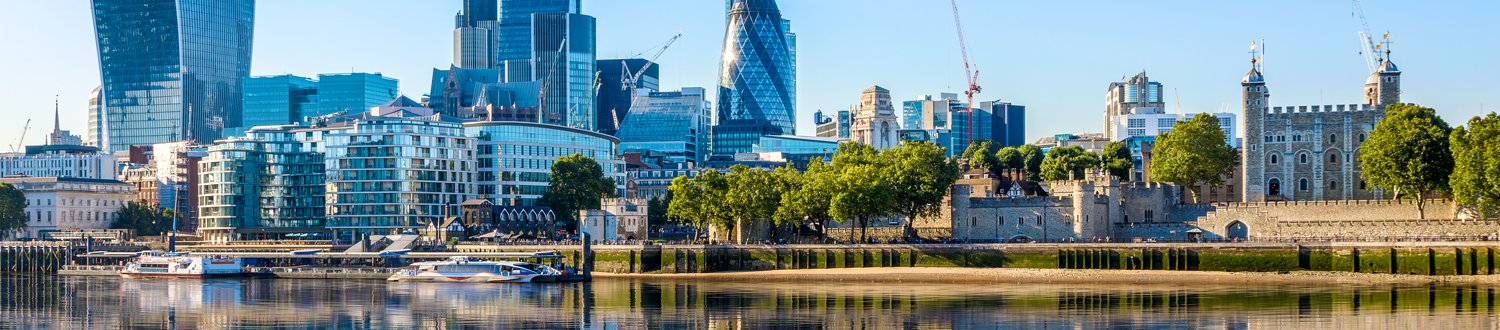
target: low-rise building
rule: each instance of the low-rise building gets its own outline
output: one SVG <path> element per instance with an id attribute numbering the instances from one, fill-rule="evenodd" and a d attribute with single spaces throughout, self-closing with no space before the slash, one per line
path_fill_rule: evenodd
<path id="1" fill-rule="evenodd" d="M 462 203 L 460 221 L 465 231 L 465 238 L 473 239 L 477 236 L 494 234 L 490 238 L 499 239 L 546 239 L 555 237 L 556 219 L 555 213 L 549 208 L 540 206 L 509 206 L 497 205 L 488 198 L 477 198 L 468 200 Z"/>
<path id="2" fill-rule="evenodd" d="M 118 218 L 118 211 L 134 199 L 133 188 L 127 183 L 115 180 L 110 180 L 60 177 L 12 177 L 0 178 L 0 182 L 16 186 L 25 196 L 27 205 L 24 211 L 28 218 L 26 229 L 20 238 L 43 238 L 45 233 L 64 230 L 106 229 Z"/>
<path id="3" fill-rule="evenodd" d="M 644 240 L 648 239 L 648 206 L 645 200 L 626 198 L 606 198 L 601 201 L 601 208 L 597 210 L 580 210 L 580 231 L 589 234 L 592 241 Z"/>

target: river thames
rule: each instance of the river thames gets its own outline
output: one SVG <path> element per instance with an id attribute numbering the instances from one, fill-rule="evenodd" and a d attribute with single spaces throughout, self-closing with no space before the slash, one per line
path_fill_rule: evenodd
<path id="1" fill-rule="evenodd" d="M 0 276 L 0 328 L 86 329 L 99 328 L 385 328 L 410 329 L 495 328 L 545 329 L 562 328 L 617 329 L 658 328 L 685 329 L 972 329 L 1183 328 L 1230 329 L 1339 328 L 1495 329 L 1495 288 L 1478 286 L 1201 286 L 1053 285 L 1019 283 L 965 284 L 852 283 L 848 282 L 764 283 L 605 279 L 586 284 L 482 284 L 392 283 L 363 280 L 219 279 L 207 280 L 124 280 L 112 277 Z"/>

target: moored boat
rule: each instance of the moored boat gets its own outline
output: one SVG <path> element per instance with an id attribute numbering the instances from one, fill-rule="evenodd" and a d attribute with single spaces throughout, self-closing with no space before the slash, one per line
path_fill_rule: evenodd
<path id="1" fill-rule="evenodd" d="M 562 273 L 548 266 L 533 263 L 504 261 L 484 261 L 477 258 L 458 256 L 443 261 L 423 262 L 414 263 L 388 278 L 388 281 L 463 282 L 491 283 L 502 282 L 554 282 Z"/>
<path id="2" fill-rule="evenodd" d="M 120 270 L 119 274 L 125 278 L 147 278 L 156 277 L 179 278 L 197 278 L 221 276 L 235 276 L 244 274 L 244 262 L 241 258 L 207 255 L 191 255 L 187 253 L 152 251 L 147 251 L 140 254 Z"/>

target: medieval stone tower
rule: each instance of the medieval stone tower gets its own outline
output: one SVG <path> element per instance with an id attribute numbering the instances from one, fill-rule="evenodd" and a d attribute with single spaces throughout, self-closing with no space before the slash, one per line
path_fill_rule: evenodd
<path id="1" fill-rule="evenodd" d="M 1246 202 L 1263 202 L 1268 188 L 1264 186 L 1265 152 L 1263 144 L 1259 137 L 1264 136 L 1264 117 L 1266 113 L 1270 94 L 1265 84 L 1263 76 L 1259 69 L 1259 58 L 1252 59 L 1252 69 L 1242 78 L 1242 98 L 1244 141 L 1241 151 L 1242 155 L 1241 163 L 1244 180 L 1242 184 L 1243 197 Z"/>

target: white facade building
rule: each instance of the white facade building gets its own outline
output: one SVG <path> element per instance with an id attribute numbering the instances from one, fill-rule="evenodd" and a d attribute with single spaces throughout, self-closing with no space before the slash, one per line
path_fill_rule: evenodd
<path id="1" fill-rule="evenodd" d="M 1111 141 L 1124 141 L 1131 138 L 1142 137 L 1154 137 L 1172 130 L 1176 123 L 1190 119 L 1197 114 L 1182 114 L 1153 113 L 1149 114 L 1129 114 L 1113 116 L 1108 124 L 1111 128 L 1107 130 L 1114 135 L 1109 136 Z M 1224 131 L 1226 144 L 1232 147 L 1239 147 L 1240 142 L 1236 137 L 1237 116 L 1233 113 L 1223 112 L 1219 113 L 1209 113 L 1217 118 L 1220 126 Z"/>
<path id="2" fill-rule="evenodd" d="M 601 210 L 580 210 L 580 223 L 579 230 L 589 234 L 592 241 L 648 240 L 648 205 L 645 199 L 619 198 L 607 198 L 601 200 Z"/>
<path id="3" fill-rule="evenodd" d="M 850 132 L 850 139 L 871 146 L 879 150 L 894 148 L 900 143 L 899 132 L 901 128 L 897 120 L 894 107 L 891 102 L 890 91 L 879 86 L 873 86 L 862 91 L 861 102 L 854 112 Z"/>
<path id="4" fill-rule="evenodd" d="M 110 180 L 45 177 L 15 177 L 11 178 L 0 178 L 0 183 L 7 183 L 16 186 L 25 196 L 27 203 L 25 210 L 28 220 L 25 232 L 19 238 L 41 238 L 44 232 L 64 230 L 95 229 L 106 229 L 113 223 L 122 207 L 134 199 L 133 187 L 125 182 Z"/>

